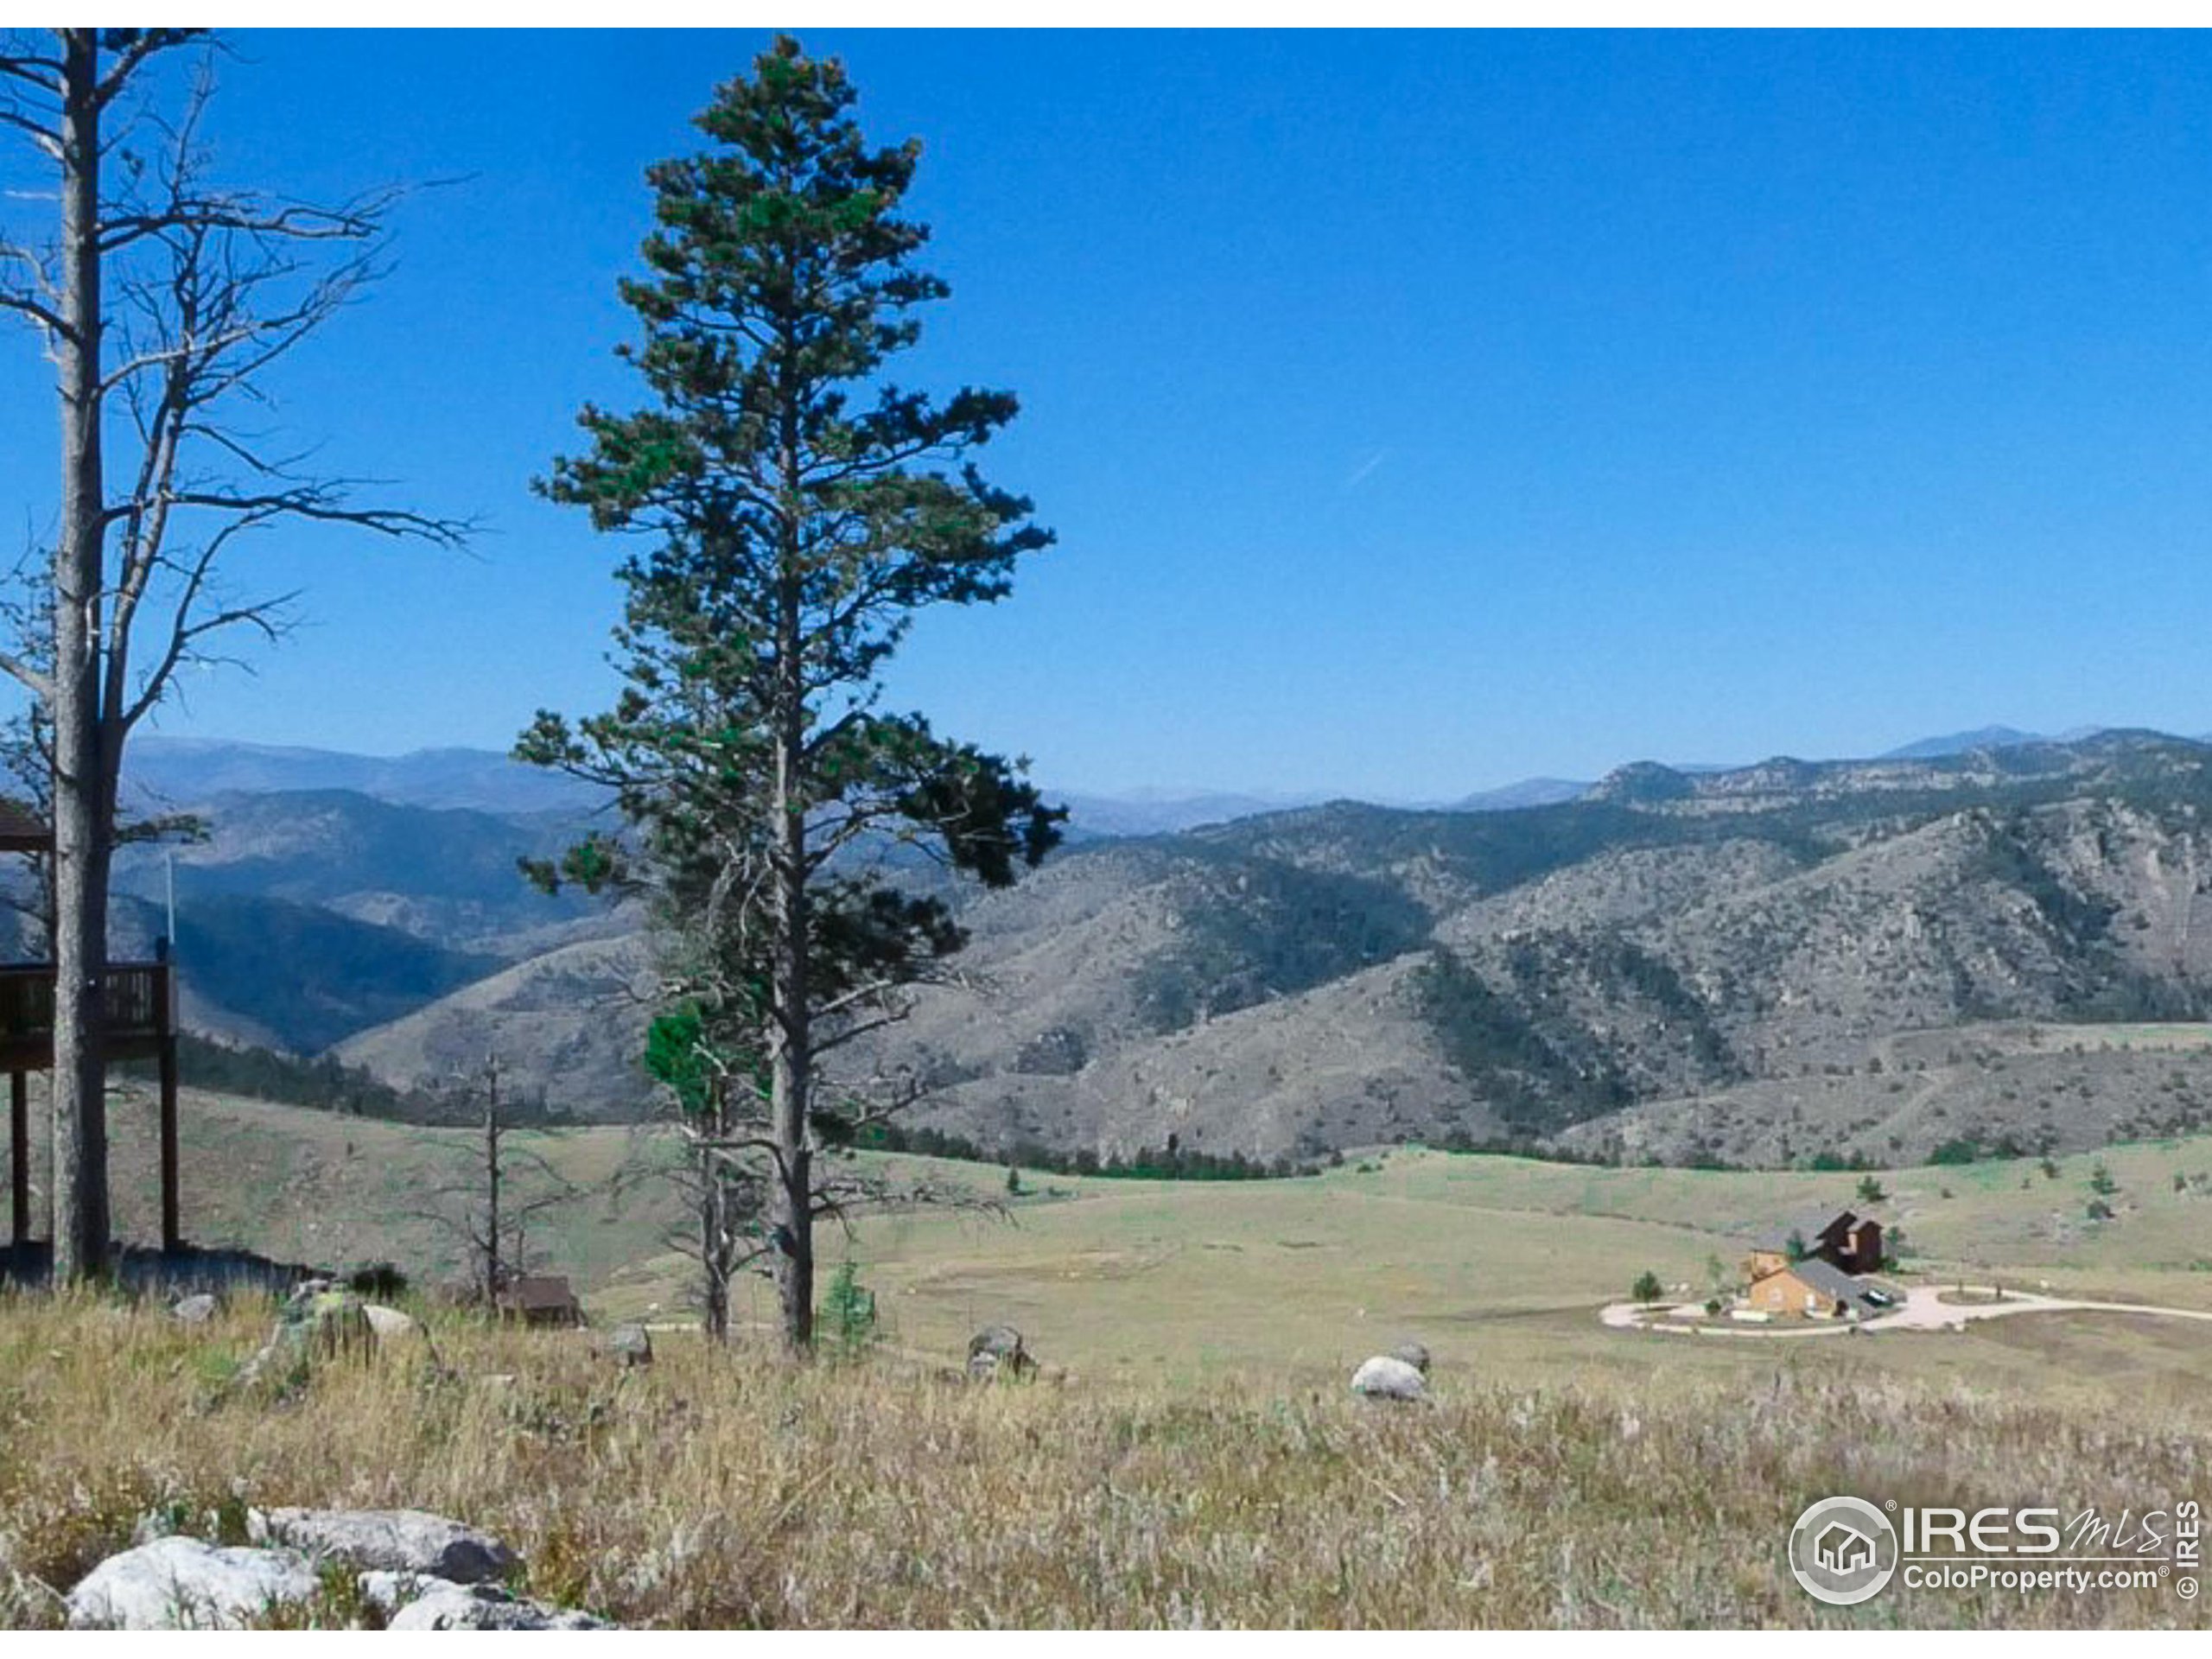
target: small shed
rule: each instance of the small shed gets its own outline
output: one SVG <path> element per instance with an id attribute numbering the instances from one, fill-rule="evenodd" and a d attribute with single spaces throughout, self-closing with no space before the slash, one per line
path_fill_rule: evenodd
<path id="1" fill-rule="evenodd" d="M 582 1323 L 581 1306 L 567 1278 L 551 1275 L 523 1275 L 514 1278 L 500 1294 L 499 1306 L 501 1314 L 531 1325 L 575 1325 Z"/>
<path id="2" fill-rule="evenodd" d="M 53 832 L 31 810 L 17 801 L 0 797 L 0 852 L 35 855 L 50 851 L 54 844 Z"/>

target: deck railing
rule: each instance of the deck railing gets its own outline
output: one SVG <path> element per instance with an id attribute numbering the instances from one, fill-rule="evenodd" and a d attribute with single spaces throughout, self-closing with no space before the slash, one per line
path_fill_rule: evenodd
<path id="1" fill-rule="evenodd" d="M 169 1028 L 169 964 L 160 963 L 119 963 L 109 964 L 105 980 L 105 1033 L 111 1039 L 156 1036 Z M 54 1019 L 54 968 L 51 963 L 0 964 L 0 1043 L 19 1043 L 51 1038 Z"/>

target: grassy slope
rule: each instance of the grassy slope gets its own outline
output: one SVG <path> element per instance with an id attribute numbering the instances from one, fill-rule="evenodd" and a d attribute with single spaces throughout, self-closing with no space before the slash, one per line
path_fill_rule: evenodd
<path id="1" fill-rule="evenodd" d="M 889 1359 L 797 1372 L 668 1336 L 651 1370 L 620 1376 L 591 1354 L 588 1333 L 488 1331 L 447 1316 L 435 1327 L 443 1377 L 418 1344 L 372 1365 L 328 1363 L 285 1409 L 217 1390 L 266 1329 L 266 1307 L 238 1306 L 208 1327 L 182 1327 L 160 1313 L 0 1296 L 0 1362 L 10 1431 L 0 1442 L 0 1627 L 53 1622 L 58 1595 L 156 1509 L 220 1536 L 226 1506 L 346 1503 L 429 1508 L 490 1529 L 520 1550 L 529 1591 L 631 1623 L 670 1625 L 1827 1626 L 2205 1625 L 2206 1609 L 2160 1589 L 2027 1597 L 1991 1587 L 1960 1594 L 1896 1586 L 1862 1607 L 1828 1610 L 1800 1593 L 1778 1565 L 1789 1521 L 1812 1499 L 1846 1491 L 1969 1506 L 2029 1495 L 2116 1513 L 2189 1491 L 2212 1457 L 2203 1430 L 2139 1397 L 2084 1412 L 2004 1391 L 1837 1374 L 1813 1344 L 1769 1356 L 1750 1376 L 1596 1376 L 1542 1389 L 1446 1370 L 1430 1410 L 1371 1404 L 1300 1379 L 1222 1379 L 1203 1390 L 1134 1383 L 982 1389 L 933 1379 Z"/>
<path id="2" fill-rule="evenodd" d="M 696 1338 L 664 1332 L 652 1371 L 620 1379 L 591 1356 L 589 1333 L 487 1332 L 442 1316 L 437 1341 L 461 1382 L 442 1382 L 415 1362 L 326 1371 L 289 1410 L 215 1402 L 213 1387 L 257 1342 L 268 1313 L 249 1303 L 200 1331 L 140 1311 L 0 1298 L 0 1626 L 50 1620 L 53 1598 L 158 1504 L 202 1516 L 243 1484 L 252 1502 L 419 1505 L 490 1526 L 524 1551 L 533 1590 L 641 1624 L 706 1624 L 2012 1625 L 2203 1624 L 2205 1607 L 2148 1591 L 2028 1598 L 1893 1589 L 1860 1609 L 1821 1610 L 1775 1566 L 1788 1521 L 1812 1497 L 1855 1491 L 1929 1504 L 2033 1501 L 2139 1508 L 2196 1489 L 2212 1453 L 2197 1423 L 2212 1381 L 2212 1329 L 2100 1314 L 2030 1315 L 1964 1332 L 1771 1343 L 1608 1332 L 1592 1316 L 1643 1267 L 1690 1281 L 1760 1224 L 1810 1202 L 1849 1201 L 1858 1177 L 1598 1169 L 1406 1152 L 1302 1182 L 1168 1185 L 1029 1176 L 1010 1225 L 942 1211 L 866 1222 L 851 1247 L 883 1300 L 888 1340 L 869 1365 L 792 1375 L 754 1359 L 709 1365 Z M 2174 1194 L 2171 1176 L 2212 1168 L 2212 1139 L 2108 1150 L 2118 1221 L 2069 1237 L 2045 1220 L 2085 1204 L 2091 1158 L 2063 1160 L 2056 1182 L 2031 1164 L 1885 1172 L 1891 1214 L 1955 1269 L 2212 1306 L 2212 1274 L 2185 1264 L 2212 1236 L 2212 1197 Z M 339 1260 L 388 1254 L 416 1265 L 435 1236 L 400 1216 L 467 1137 L 202 1096 L 187 1103 L 188 1216 L 196 1238 Z M 557 1246 L 607 1313 L 676 1299 L 681 1267 L 654 1250 L 666 1199 L 575 1211 Z M 979 1322 L 1016 1321 L 1068 1386 L 975 1390 L 934 1380 Z M 1343 1388 L 1346 1364 L 1408 1332 L 1436 1351 L 1433 1412 L 1363 1408 Z M 531 1140 L 577 1176 L 605 1175 L 630 1151 L 619 1131 Z M 125 1220 L 143 1234 L 148 1112 L 118 1113 Z M 928 1173 L 999 1193 L 999 1171 L 931 1164 Z"/>
<path id="3" fill-rule="evenodd" d="M 1444 1363 L 1533 1381 L 1590 1371 L 1634 1376 L 1654 1364 L 1656 1342 L 1599 1330 L 1592 1313 L 1644 1269 L 1703 1288 L 1713 1256 L 1732 1268 L 1752 1235 L 1814 1205 L 1854 1204 L 1858 1175 L 1611 1169 L 1402 1150 L 1309 1179 L 1255 1183 L 1139 1184 L 1028 1173 L 1007 1219 L 937 1211 L 865 1219 L 849 1243 L 832 1230 L 820 1242 L 827 1264 L 850 1254 L 880 1300 L 893 1343 L 916 1354 L 956 1355 L 978 1325 L 1003 1318 L 1023 1328 L 1046 1358 L 1087 1376 L 1188 1376 L 1228 1370 L 1335 1372 L 1404 1334 L 1426 1340 Z M 2173 1175 L 2212 1173 L 2212 1137 L 2062 1158 L 2055 1180 L 2032 1161 L 1882 1171 L 1884 1218 L 1904 1226 L 1923 1274 L 2001 1280 L 2120 1299 L 2212 1308 L 2212 1183 L 2177 1194 Z M 472 1153 L 468 1131 L 423 1129 L 200 1095 L 185 1102 L 186 1229 L 193 1239 L 332 1264 L 390 1256 L 421 1279 L 458 1276 L 453 1238 L 418 1216 L 430 1188 Z M 1948 1336 L 1846 1343 L 1829 1363 L 2049 1386 L 2186 1391 L 2212 1381 L 2212 1332 L 2114 1317 L 2035 1318 Z M 665 1240 L 681 1217 L 666 1184 L 648 1179 L 575 1203 L 532 1238 L 546 1268 L 575 1274 L 601 1315 L 683 1318 L 689 1274 Z M 587 1185 L 667 1154 L 664 1146 L 605 1128 L 516 1138 Z M 128 1232 L 151 1233 L 150 1111 L 142 1101 L 118 1108 L 118 1205 Z M 1772 1348 L 1755 1342 L 1668 1340 L 1670 1369 L 1737 1376 L 1772 1366 Z M 888 1164 L 1002 1198 L 1001 1172 L 899 1156 Z M 2116 1183 L 2113 1222 L 2088 1224 L 2090 1172 L 2101 1160 Z M 748 1286 L 749 1313 L 766 1320 L 765 1289 Z"/>

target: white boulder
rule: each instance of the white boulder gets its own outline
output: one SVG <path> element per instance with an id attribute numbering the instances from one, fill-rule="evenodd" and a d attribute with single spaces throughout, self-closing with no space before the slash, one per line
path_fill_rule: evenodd
<path id="1" fill-rule="evenodd" d="M 368 1323 L 372 1334 L 379 1344 L 397 1341 L 416 1334 L 420 1327 L 413 1317 L 399 1310 L 375 1303 L 363 1303 L 361 1311 Z"/>
<path id="2" fill-rule="evenodd" d="M 1421 1370 L 1403 1359 L 1390 1356 L 1376 1356 L 1366 1360 L 1355 1370 L 1351 1385 L 1354 1392 L 1363 1395 L 1407 1401 L 1421 1401 L 1426 1396 L 1425 1379 Z"/>
<path id="3" fill-rule="evenodd" d="M 389 1620 L 389 1631 L 459 1630 L 588 1630 L 610 1628 L 603 1622 L 587 1614 L 512 1596 L 486 1585 L 464 1586 L 448 1584 L 430 1590 L 408 1603 Z"/>
<path id="4" fill-rule="evenodd" d="M 109 1558 L 87 1574 L 67 1597 L 67 1620 L 72 1628 L 152 1630 L 190 1629 L 238 1629 L 277 1605 L 311 1599 L 321 1588 L 317 1574 L 307 1559 L 294 1551 L 217 1547 L 181 1535 L 163 1537 Z"/>

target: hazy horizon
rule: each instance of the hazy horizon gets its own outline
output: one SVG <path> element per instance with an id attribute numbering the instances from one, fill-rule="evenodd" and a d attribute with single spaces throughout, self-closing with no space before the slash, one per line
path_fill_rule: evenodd
<path id="1" fill-rule="evenodd" d="M 1314 785 L 1307 787 L 1247 786 L 1235 782 L 1168 780 L 1100 787 L 1084 779 L 1061 778 L 1032 768 L 1048 787 L 1073 794 L 1133 804 L 1174 802 L 1217 797 L 1287 806 L 1331 799 L 1357 799 L 1383 805 L 1436 805 L 1536 783 L 1592 783 L 1623 766 L 1648 761 L 1696 772 L 1731 770 L 1784 757 L 1809 761 L 1865 761 L 1882 759 L 1916 746 L 1993 731 L 2012 731 L 2024 740 L 2068 741 L 2110 730 L 2155 730 L 2190 741 L 2212 741 L 2212 732 L 2172 731 L 2137 722 L 2082 723 L 2052 733 L 2035 733 L 1999 721 L 1922 733 L 1862 753 L 1829 754 L 1796 750 L 1714 760 L 1649 755 L 1624 755 L 1583 775 L 1557 769 L 1455 786 L 1413 783 L 1381 793 Z M 143 734 L 157 746 L 205 746 L 393 762 L 448 753 L 507 757 L 507 751 L 482 745 L 434 742 L 403 749 L 380 751 L 309 743 L 273 743 L 205 732 L 176 732 L 149 728 Z"/>

